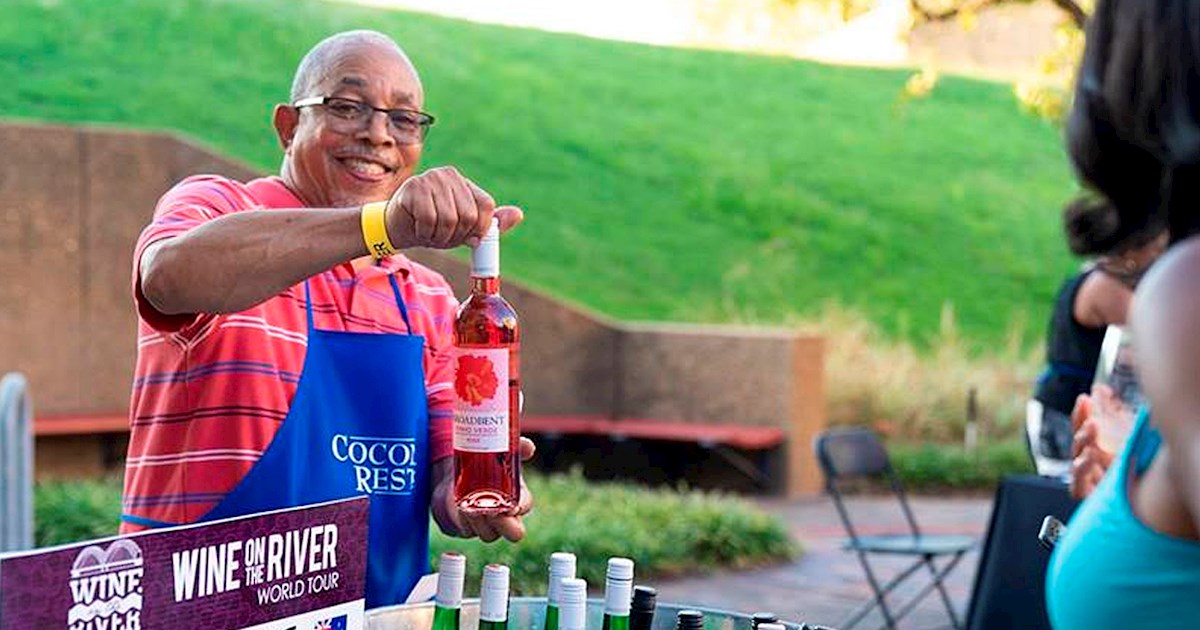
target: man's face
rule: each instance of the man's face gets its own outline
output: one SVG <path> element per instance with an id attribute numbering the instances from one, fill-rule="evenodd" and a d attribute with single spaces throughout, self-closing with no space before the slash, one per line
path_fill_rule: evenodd
<path id="1" fill-rule="evenodd" d="M 388 199 L 412 173 L 420 158 L 422 144 L 400 144 L 392 134 L 387 116 L 379 112 L 372 113 L 367 122 L 356 125 L 337 120 L 321 105 L 301 109 L 282 106 L 276 109 L 275 124 L 285 150 L 282 178 L 310 207 L 347 207 Z M 380 108 L 420 109 L 424 102 L 420 82 L 408 62 L 394 49 L 382 45 L 361 44 L 345 47 L 320 69 L 309 94 L 302 94 L 301 98 L 321 96 L 356 100 Z"/>

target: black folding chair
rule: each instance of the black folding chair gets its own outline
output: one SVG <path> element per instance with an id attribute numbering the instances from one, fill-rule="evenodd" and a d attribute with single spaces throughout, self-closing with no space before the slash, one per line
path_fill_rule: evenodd
<path id="1" fill-rule="evenodd" d="M 841 627 L 846 630 L 857 624 L 877 606 L 884 617 L 884 628 L 895 629 L 897 621 L 913 610 L 922 599 L 935 589 L 939 592 L 954 629 L 962 628 L 943 583 L 945 578 L 976 543 L 975 537 L 958 535 L 934 535 L 922 534 L 910 508 L 903 488 L 890 462 L 887 452 L 875 433 L 867 428 L 841 428 L 828 430 L 818 435 L 814 443 L 817 456 L 825 476 L 827 489 L 833 499 L 849 537 L 844 548 L 856 552 L 875 597 L 850 615 Z M 899 502 L 909 527 L 909 532 L 875 535 L 860 535 L 852 524 L 839 484 L 853 479 L 884 478 Z M 882 585 L 870 565 L 867 556 L 874 553 L 915 557 L 913 564 Z M 923 566 L 928 567 L 932 581 L 900 607 L 889 606 L 886 596 Z M 948 560 L 940 570 L 934 560 L 941 558 Z"/>

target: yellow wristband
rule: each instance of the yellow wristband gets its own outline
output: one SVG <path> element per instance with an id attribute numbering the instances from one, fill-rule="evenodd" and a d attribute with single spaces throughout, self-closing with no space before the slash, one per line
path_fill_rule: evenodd
<path id="1" fill-rule="evenodd" d="M 363 205 L 361 211 L 361 224 L 363 236 L 368 252 L 377 260 L 393 254 L 397 251 L 388 238 L 385 221 L 385 214 L 388 202 L 371 202 Z"/>

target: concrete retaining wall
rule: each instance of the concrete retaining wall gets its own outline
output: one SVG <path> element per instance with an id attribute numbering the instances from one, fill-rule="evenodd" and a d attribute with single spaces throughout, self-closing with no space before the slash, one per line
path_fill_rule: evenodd
<path id="1" fill-rule="evenodd" d="M 255 171 L 169 134 L 16 124 L 0 126 L 0 245 L 0 371 L 19 370 L 29 377 L 37 415 L 126 413 L 134 358 L 136 325 L 130 294 L 132 245 L 152 213 L 157 198 L 178 180 L 195 173 L 218 173 L 241 179 L 253 177 Z M 581 414 L 691 422 L 782 426 L 789 436 L 787 490 L 792 494 L 819 491 L 819 475 L 810 455 L 810 438 L 825 425 L 822 340 L 790 330 L 618 323 L 573 307 L 508 281 L 503 292 L 521 314 L 523 330 L 523 374 L 528 414 Z M 464 296 L 469 275 L 464 261 L 444 252 L 418 251 L 412 257 L 442 272 Z"/>

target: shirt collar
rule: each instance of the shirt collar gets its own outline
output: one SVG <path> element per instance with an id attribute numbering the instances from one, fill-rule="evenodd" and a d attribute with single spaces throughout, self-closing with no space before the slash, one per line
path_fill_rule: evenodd
<path id="1" fill-rule="evenodd" d="M 381 271 L 390 275 L 400 272 L 406 280 L 412 274 L 413 264 L 411 260 L 401 253 L 397 253 L 374 262 L 370 257 L 364 256 L 351 262 L 356 273 L 359 273 L 366 268 L 373 266 Z"/>

